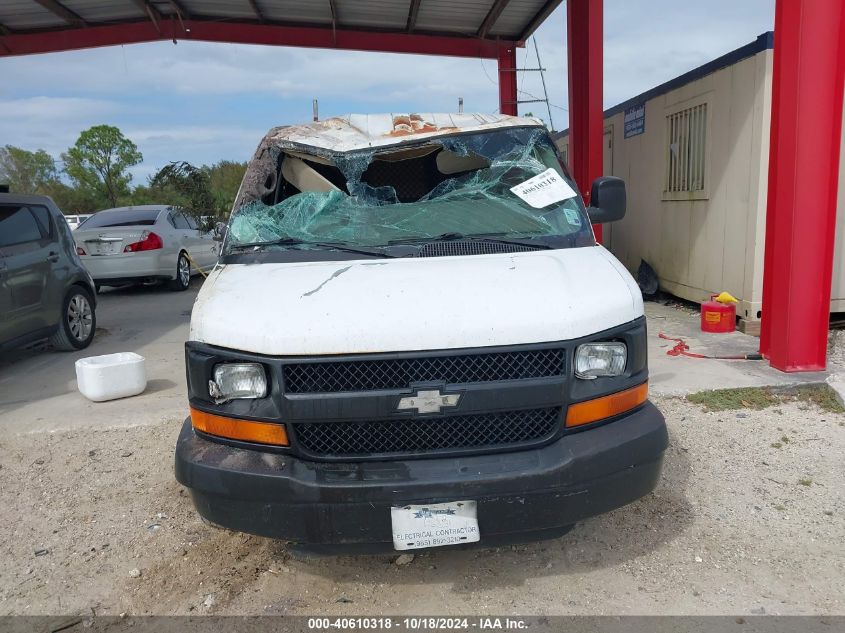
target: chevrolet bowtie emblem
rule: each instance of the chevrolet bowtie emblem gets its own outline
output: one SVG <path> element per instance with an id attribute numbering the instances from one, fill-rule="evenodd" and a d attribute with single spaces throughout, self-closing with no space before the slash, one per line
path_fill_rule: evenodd
<path id="1" fill-rule="evenodd" d="M 412 396 L 407 396 L 400 399 L 397 410 L 408 410 L 415 409 L 419 413 L 435 413 L 440 412 L 443 407 L 456 407 L 460 399 L 460 394 L 444 394 L 437 390 L 423 390 Z"/>

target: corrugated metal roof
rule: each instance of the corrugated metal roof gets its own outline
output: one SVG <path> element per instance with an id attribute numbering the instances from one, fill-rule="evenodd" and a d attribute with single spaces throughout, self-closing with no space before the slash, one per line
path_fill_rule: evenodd
<path id="1" fill-rule="evenodd" d="M 193 17 L 202 17 L 211 19 L 222 18 L 245 20 L 256 19 L 256 14 L 253 9 L 248 0 L 182 0 L 178 3 Z M 261 4 L 260 0 L 257 1 Z"/>
<path id="2" fill-rule="evenodd" d="M 330 25 L 332 20 L 331 11 L 328 1 L 300 0 L 258 0 L 260 10 L 263 16 L 268 20 L 281 23 L 304 24 L 311 24 L 320 26 Z"/>
<path id="3" fill-rule="evenodd" d="M 407 22 L 409 8 L 407 2 L 397 2 L 393 0 L 360 0 L 356 2 L 347 2 L 337 3 L 337 22 L 341 25 L 359 28 L 373 28 L 393 30 L 404 29 Z"/>
<path id="4" fill-rule="evenodd" d="M 429 31 L 440 30 L 459 33 L 475 34 L 477 32 L 493 4 L 490 0 L 465 0 L 458 2 L 451 0 L 423 0 L 420 6 L 417 22 L 417 27 L 422 30 Z"/>
<path id="5" fill-rule="evenodd" d="M 33 29 L 62 26 L 66 23 L 62 19 L 31 0 L 7 0 L 0 5 L 0 23 L 11 29 Z"/>
<path id="6" fill-rule="evenodd" d="M 505 36 L 510 33 L 517 32 L 525 29 L 526 25 L 524 21 L 525 15 L 537 15 L 543 8 L 547 0 L 511 0 L 505 7 L 498 19 L 492 27 L 490 31 L 490 36 Z"/>
<path id="7" fill-rule="evenodd" d="M 94 21 L 110 21 L 122 19 L 147 19 L 145 12 L 132 2 L 116 3 L 110 0 L 62 0 L 63 5 L 84 19 Z"/>
<path id="8" fill-rule="evenodd" d="M 152 17 L 175 15 L 177 11 L 194 20 L 249 22 L 316 27 L 398 33 L 410 32 L 423 34 L 476 37 L 488 14 L 499 15 L 490 26 L 487 38 L 520 41 L 555 7 L 563 0 L 0 0 L 0 39 L 5 34 L 23 34 L 51 30 L 79 29 L 98 25 L 147 21 Z M 415 7 L 416 22 L 408 20 Z M 153 10 L 149 13 L 144 4 Z"/>

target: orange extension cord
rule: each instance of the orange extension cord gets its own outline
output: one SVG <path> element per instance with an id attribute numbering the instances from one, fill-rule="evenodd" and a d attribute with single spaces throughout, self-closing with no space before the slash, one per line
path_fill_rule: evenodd
<path id="1" fill-rule="evenodd" d="M 660 332 L 658 336 L 662 339 L 677 342 L 674 347 L 667 351 L 667 355 L 672 356 L 684 356 L 692 358 L 707 359 L 736 360 L 764 360 L 763 356 L 758 353 L 747 354 L 728 356 L 709 356 L 688 351 L 690 349 L 683 339 L 679 338 L 673 338 Z"/>

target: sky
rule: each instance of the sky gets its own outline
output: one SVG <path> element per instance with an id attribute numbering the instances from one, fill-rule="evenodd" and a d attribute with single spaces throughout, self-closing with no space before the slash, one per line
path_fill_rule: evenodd
<path id="1" fill-rule="evenodd" d="M 9 144 L 32 150 L 43 149 L 58 158 L 86 127 L 103 123 L 117 126 L 140 148 L 145 160 L 133 169 L 134 184 L 144 184 L 150 175 L 170 161 L 184 160 L 197 164 L 209 164 L 223 159 L 248 161 L 263 134 L 273 126 L 310 121 L 312 98 L 318 98 L 321 118 L 344 113 L 411 112 L 456 112 L 458 97 L 463 97 L 465 112 L 497 112 L 496 60 L 189 42 L 141 44 L 0 59 L 0 146 Z M 604 105 L 610 107 L 754 40 L 756 36 L 773 28 L 774 0 L 605 0 Z M 568 126 L 565 5 L 561 5 L 535 33 L 544 68 L 555 130 Z M 542 97 L 542 86 L 537 72 L 520 75 L 521 98 Z M 518 67 L 538 67 L 532 42 L 518 52 Z M 519 109 L 548 119 L 544 104 L 524 104 Z"/>

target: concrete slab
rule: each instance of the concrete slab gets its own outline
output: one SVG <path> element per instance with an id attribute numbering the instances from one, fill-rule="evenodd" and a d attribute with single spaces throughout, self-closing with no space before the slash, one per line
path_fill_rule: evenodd
<path id="1" fill-rule="evenodd" d="M 839 372 L 830 374 L 825 381 L 833 389 L 837 401 L 845 408 L 845 373 Z"/>
<path id="2" fill-rule="evenodd" d="M 89 349 L 71 353 L 56 352 L 42 348 L 4 353 L 0 362 L 0 432 L 17 434 L 31 432 L 86 428 L 104 428 L 150 424 L 169 418 L 180 424 L 187 414 L 187 405 L 184 360 L 184 343 L 187 338 L 192 305 L 201 284 L 201 279 L 195 279 L 186 292 L 173 292 L 161 286 L 106 289 L 98 297 L 98 331 Z M 145 357 L 148 381 L 146 391 L 138 396 L 99 403 L 89 401 L 77 391 L 74 363 L 78 358 L 132 350 Z"/>
<path id="3" fill-rule="evenodd" d="M 648 337 L 650 380 L 650 392 L 661 395 L 684 395 L 702 390 L 740 387 L 783 386 L 824 381 L 830 372 L 792 373 L 783 373 L 769 366 L 767 361 L 701 359 L 682 356 L 670 356 L 666 354 L 676 345 L 676 341 L 660 339 L 660 332 L 674 339 L 682 339 L 690 347 L 688 351 L 709 356 L 731 356 L 758 353 L 760 339 L 737 331 L 724 334 L 703 333 L 700 329 L 700 319 L 699 312 L 682 304 L 674 303 L 646 302 L 645 308 L 648 324 Z M 828 371 L 841 371 L 842 367 L 834 358 L 829 364 Z"/>

